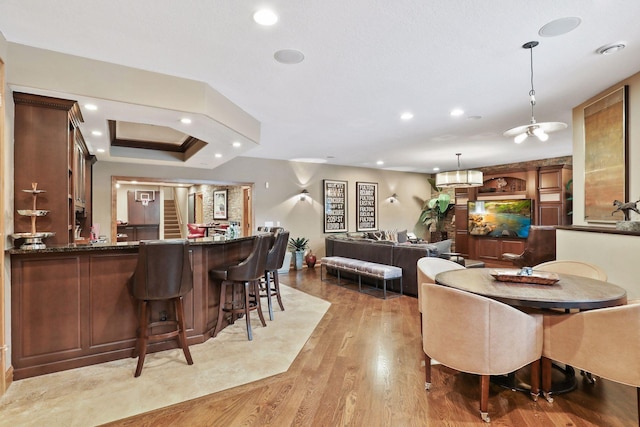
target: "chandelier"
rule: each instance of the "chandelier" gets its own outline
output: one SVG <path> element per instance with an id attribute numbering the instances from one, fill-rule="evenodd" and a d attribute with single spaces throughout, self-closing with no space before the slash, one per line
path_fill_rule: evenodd
<path id="1" fill-rule="evenodd" d="M 460 159 L 461 153 L 456 153 L 458 168 L 456 171 L 452 171 L 437 173 L 435 183 L 436 187 L 455 188 L 483 186 L 483 172 L 476 170 L 460 170 Z"/>
<path id="2" fill-rule="evenodd" d="M 535 136 L 541 141 L 547 141 L 549 137 L 548 133 L 560 130 L 567 128 L 567 124 L 560 122 L 536 122 L 534 115 L 534 107 L 536 103 L 534 86 L 533 81 L 533 48 L 537 46 L 540 42 L 536 41 L 531 41 L 524 44 L 522 47 L 530 51 L 531 88 L 529 92 L 531 111 L 531 117 L 530 124 L 516 127 L 505 131 L 503 135 L 507 137 L 514 137 L 514 142 L 520 144 L 529 137 Z"/>

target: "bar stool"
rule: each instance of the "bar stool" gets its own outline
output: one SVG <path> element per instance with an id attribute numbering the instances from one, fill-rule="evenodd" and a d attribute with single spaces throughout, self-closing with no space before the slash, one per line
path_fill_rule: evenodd
<path id="1" fill-rule="evenodd" d="M 143 366 L 149 342 L 162 341 L 176 337 L 183 351 L 188 364 L 192 365 L 193 361 L 188 347 L 185 330 L 183 297 L 193 289 L 193 277 L 189 254 L 189 244 L 187 240 L 163 240 L 161 241 L 140 241 L 137 265 L 131 280 L 131 288 L 133 297 L 138 300 L 139 320 L 136 346 L 133 357 L 138 356 L 138 362 L 134 377 L 140 376 Z M 173 303 L 175 311 L 175 320 L 161 319 L 153 322 L 152 312 L 149 308 L 149 301 L 169 301 Z M 149 334 L 152 329 L 162 325 L 172 325 L 176 328 L 171 331 L 153 334 Z"/>
<path id="2" fill-rule="evenodd" d="M 230 323 L 234 323 L 236 315 L 245 314 L 248 338 L 252 341 L 252 332 L 250 320 L 250 312 L 257 309 L 262 325 L 266 327 L 266 323 L 261 309 L 258 283 L 265 270 L 266 256 L 274 238 L 269 234 L 255 236 L 252 250 L 248 257 L 237 265 L 232 265 L 223 270 L 209 270 L 210 279 L 217 280 L 222 280 L 220 287 L 220 298 L 217 323 L 213 334 L 214 338 L 222 328 L 222 323 L 225 313 L 231 313 Z M 242 285 L 243 301 L 234 300 L 236 284 Z M 231 300 L 227 301 L 227 289 L 231 285 Z M 249 298 L 253 293 L 254 299 Z"/>
<path id="3" fill-rule="evenodd" d="M 282 268 L 290 235 L 289 231 L 277 230 L 275 233 L 275 242 L 267 254 L 264 275 L 264 286 L 261 286 L 261 290 L 260 297 L 267 297 L 269 316 L 270 320 L 274 320 L 273 307 L 271 297 L 276 295 L 281 311 L 285 310 L 282 302 L 279 285 L 278 269 Z"/>

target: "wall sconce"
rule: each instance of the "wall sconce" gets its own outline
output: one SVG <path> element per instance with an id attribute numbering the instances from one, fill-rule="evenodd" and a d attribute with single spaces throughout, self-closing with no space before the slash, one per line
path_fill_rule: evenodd
<path id="1" fill-rule="evenodd" d="M 300 194 L 300 201 L 305 201 L 307 196 L 310 193 L 306 190 L 308 189 L 303 189 Z"/>
<path id="2" fill-rule="evenodd" d="M 398 199 L 398 197 L 396 193 L 393 193 L 390 197 L 389 199 L 390 203 L 395 203 Z"/>

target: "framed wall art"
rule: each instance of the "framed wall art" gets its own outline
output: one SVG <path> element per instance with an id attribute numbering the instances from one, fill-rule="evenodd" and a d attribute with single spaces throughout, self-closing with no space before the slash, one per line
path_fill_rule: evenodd
<path id="1" fill-rule="evenodd" d="M 347 181 L 323 180 L 324 216 L 324 233 L 335 232 L 347 232 Z"/>
<path id="2" fill-rule="evenodd" d="M 222 190 L 214 190 L 213 195 L 213 219 L 228 219 L 228 214 L 227 210 L 228 202 L 228 198 L 227 189 Z"/>
<path id="3" fill-rule="evenodd" d="M 614 199 L 623 202 L 628 201 L 628 161 L 627 100 L 628 86 L 623 86 L 608 94 L 584 108 L 585 190 L 585 222 L 613 222 L 624 219 L 621 212 L 612 216 Z"/>
<path id="4" fill-rule="evenodd" d="M 377 221 L 378 217 L 377 210 L 377 202 L 378 184 L 369 182 L 356 182 L 356 200 L 357 204 L 356 211 L 356 219 L 357 231 L 372 231 L 377 230 Z"/>

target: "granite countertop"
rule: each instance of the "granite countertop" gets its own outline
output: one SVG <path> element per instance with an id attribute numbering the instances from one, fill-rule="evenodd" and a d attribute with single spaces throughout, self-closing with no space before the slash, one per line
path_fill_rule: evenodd
<path id="1" fill-rule="evenodd" d="M 126 250 L 137 249 L 139 245 L 139 241 L 126 241 L 128 242 L 105 243 L 75 244 L 52 246 L 41 249 L 28 249 L 12 248 L 5 251 L 12 255 L 25 254 L 60 253 L 99 251 Z M 231 239 L 226 239 L 223 235 L 214 237 L 208 237 L 193 239 L 189 239 L 190 246 L 199 246 L 217 244 L 225 244 L 226 242 L 248 240 L 254 236 Z"/>

